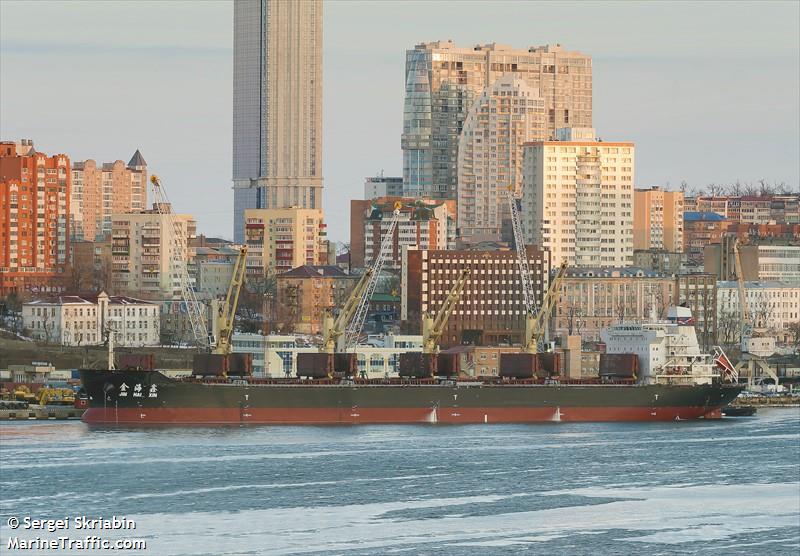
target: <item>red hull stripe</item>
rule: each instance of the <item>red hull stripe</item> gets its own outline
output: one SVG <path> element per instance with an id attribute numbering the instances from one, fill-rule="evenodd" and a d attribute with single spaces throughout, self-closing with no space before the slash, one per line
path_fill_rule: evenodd
<path id="1" fill-rule="evenodd" d="M 492 407 L 472 408 L 439 408 L 434 411 L 429 408 L 355 408 L 351 409 L 323 408 L 146 408 L 137 409 L 89 408 L 84 412 L 83 421 L 90 424 L 121 425 L 141 424 L 164 425 L 205 425 L 228 424 L 279 425 L 364 424 L 447 423 L 453 424 L 486 423 L 641 421 L 664 421 L 720 418 L 720 410 L 707 407 L 567 407 L 562 408 L 540 407 L 528 407 L 506 408 Z"/>

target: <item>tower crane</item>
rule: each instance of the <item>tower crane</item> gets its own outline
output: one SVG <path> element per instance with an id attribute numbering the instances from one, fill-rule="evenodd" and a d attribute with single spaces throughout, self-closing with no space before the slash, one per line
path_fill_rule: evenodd
<path id="1" fill-rule="evenodd" d="M 422 319 L 423 347 L 423 353 L 431 354 L 438 353 L 439 349 L 438 343 L 444 331 L 444 328 L 458 301 L 470 274 L 470 270 L 464 269 L 456 280 L 442 305 L 439 310 L 435 315 L 431 312 L 424 312 Z"/>
<path id="2" fill-rule="evenodd" d="M 200 348 L 206 349 L 210 346 L 207 322 L 203 306 L 197 298 L 190 284 L 184 243 L 180 238 L 180 225 L 175 217 L 165 190 L 157 176 L 153 174 L 150 179 L 154 201 L 154 206 L 160 215 L 166 218 L 173 245 L 171 252 L 171 278 L 176 272 L 180 284 L 182 300 L 186 308 L 195 341 Z"/>
<path id="3" fill-rule="evenodd" d="M 513 188 L 508 188 L 507 195 L 510 208 L 514 240 L 517 256 L 517 263 L 519 270 L 524 306 L 525 304 L 526 315 L 535 315 L 537 311 L 533 285 L 530 273 L 525 245 L 523 237 L 520 214 Z"/>
<path id="4" fill-rule="evenodd" d="M 526 319 L 525 334 L 523 342 L 523 350 L 528 353 L 537 353 L 538 349 L 538 343 L 541 339 L 547 326 L 547 322 L 555 304 L 559 298 L 562 281 L 567 267 L 566 261 L 564 261 L 551 281 L 542 303 L 535 315 L 527 315 Z"/>
<path id="5" fill-rule="evenodd" d="M 402 202 L 395 202 L 392 218 L 386 231 L 377 254 L 372 264 L 363 274 L 335 319 L 329 314 L 323 318 L 323 343 L 321 347 L 322 352 L 333 353 L 337 351 L 347 351 L 356 347 L 369 309 L 370 303 L 386 258 L 393 245 L 393 235 L 399 221 Z"/>

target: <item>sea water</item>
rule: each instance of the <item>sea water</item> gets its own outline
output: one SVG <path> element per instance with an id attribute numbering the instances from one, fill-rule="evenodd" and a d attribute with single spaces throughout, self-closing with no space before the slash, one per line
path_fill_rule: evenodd
<path id="1" fill-rule="evenodd" d="M 744 554 L 797 555 L 800 551 L 800 409 L 761 409 L 756 417 L 690 422 L 443 426 L 257 427 L 94 430 L 78 422 L 0 423 L 0 554 L 139 554 L 157 556 L 185 555 L 340 554 L 508 555 L 519 554 L 617 555 Z M 27 539 L 66 536 L 82 539 L 90 534 L 105 539 L 144 539 L 145 550 L 8 550 L 9 538 Z M 124 517 L 135 524 L 135 529 L 75 530 L 75 518 L 108 519 Z M 25 528 L 25 519 L 70 520 L 69 528 L 55 531 Z M 13 517 L 21 523 L 14 530 L 8 524 Z"/>

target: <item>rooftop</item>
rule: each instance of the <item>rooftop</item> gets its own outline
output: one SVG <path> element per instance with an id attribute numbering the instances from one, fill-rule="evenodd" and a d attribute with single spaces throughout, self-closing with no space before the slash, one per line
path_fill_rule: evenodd
<path id="1" fill-rule="evenodd" d="M 711 212 L 686 211 L 684 214 L 684 221 L 690 221 L 688 222 L 699 221 L 723 221 L 727 219 L 724 216 L 717 213 Z"/>

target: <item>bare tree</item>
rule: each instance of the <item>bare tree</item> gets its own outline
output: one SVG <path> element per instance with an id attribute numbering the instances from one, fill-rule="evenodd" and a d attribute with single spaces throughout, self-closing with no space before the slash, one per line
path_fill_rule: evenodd
<path id="1" fill-rule="evenodd" d="M 717 320 L 718 338 L 723 347 L 729 348 L 738 346 L 741 338 L 741 329 L 742 325 L 740 316 L 738 312 L 724 311 L 719 315 Z"/>
<path id="2" fill-rule="evenodd" d="M 729 185 L 727 189 L 727 193 L 732 196 L 740 196 L 742 191 L 742 183 L 738 178 L 733 184 Z"/>
<path id="3" fill-rule="evenodd" d="M 791 347 L 793 347 L 795 352 L 800 352 L 800 321 L 795 321 L 797 322 L 790 323 L 788 327 L 789 333 L 789 338 Z"/>

